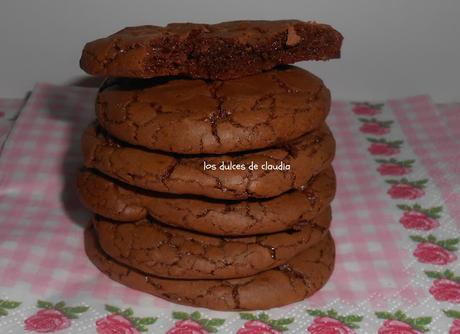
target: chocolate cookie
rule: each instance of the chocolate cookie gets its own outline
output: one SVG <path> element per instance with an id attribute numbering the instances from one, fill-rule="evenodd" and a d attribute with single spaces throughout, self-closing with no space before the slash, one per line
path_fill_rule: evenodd
<path id="1" fill-rule="evenodd" d="M 317 174 L 330 164 L 335 152 L 335 144 L 332 134 L 326 125 L 282 147 L 257 151 L 239 155 L 185 157 L 155 152 L 125 145 L 108 136 L 98 125 L 91 125 L 83 135 L 83 143 L 84 163 L 86 167 L 97 169 L 105 174 L 135 186 L 151 190 L 169 193 L 202 195 L 213 198 L 228 199 L 264 198 L 276 196 L 293 188 L 298 188 L 305 184 L 312 176 Z M 223 161 L 230 170 L 221 170 L 220 166 Z M 250 170 L 251 162 L 258 166 L 258 170 Z M 204 170 L 205 163 L 209 169 Z M 210 166 L 214 165 L 215 170 Z"/>
<path id="2" fill-rule="evenodd" d="M 329 25 L 293 20 L 281 21 L 235 21 L 216 24 L 172 23 L 165 27 L 153 26 L 128 27 L 108 37 L 96 40 L 85 45 L 80 61 L 81 68 L 90 74 L 103 76 L 148 78 L 161 76 L 184 75 L 196 78 L 223 80 L 245 76 L 267 70 L 281 64 L 288 64 L 304 60 L 324 60 L 340 57 L 340 50 L 343 36 Z"/>
<path id="3" fill-rule="evenodd" d="M 109 256 L 122 263 L 146 273 L 162 277 L 185 279 L 234 278 L 250 276 L 262 271 L 281 265 L 303 250 L 312 246 L 320 241 L 328 232 L 331 220 L 331 212 L 329 208 L 318 216 L 309 221 L 300 224 L 287 231 L 250 237 L 242 237 L 234 238 L 209 236 L 166 226 L 151 220 L 144 219 L 133 223 L 121 223 L 96 216 L 92 221 L 101 247 Z"/>
<path id="4" fill-rule="evenodd" d="M 214 81 L 175 79 L 157 79 L 145 81 L 121 79 L 109 80 L 98 96 L 96 106 L 97 115 L 100 123 L 111 135 L 129 143 L 163 151 L 186 154 L 219 153 L 226 153 L 266 148 L 295 139 L 308 132 L 319 127 L 324 122 L 330 107 L 330 93 L 321 80 L 309 72 L 297 67 L 285 67 L 243 78 L 227 81 Z"/>
<path id="5" fill-rule="evenodd" d="M 91 227 L 85 230 L 85 247 L 88 257 L 101 271 L 112 279 L 132 288 L 163 298 L 176 303 L 219 310 L 251 310 L 272 308 L 303 300 L 316 292 L 326 283 L 333 271 L 335 259 L 335 250 L 333 238 L 328 234 L 320 243 L 300 253 L 285 264 L 273 269 L 245 278 L 222 280 L 187 280 L 169 279 L 148 275 L 119 263 L 109 257 L 101 250 Z"/>
<path id="6" fill-rule="evenodd" d="M 182 197 L 140 190 L 90 170 L 79 171 L 77 178 L 77 189 L 83 203 L 93 212 L 117 221 L 134 221 L 143 219 L 149 216 L 165 224 L 213 235 L 240 236 L 278 232 L 287 229 L 300 222 L 310 220 L 329 205 L 334 196 L 336 187 L 335 175 L 332 166 L 328 168 L 308 181 L 301 189 L 288 192 L 274 198 L 266 200 L 252 200 L 239 202 L 211 200 L 194 196 Z"/>

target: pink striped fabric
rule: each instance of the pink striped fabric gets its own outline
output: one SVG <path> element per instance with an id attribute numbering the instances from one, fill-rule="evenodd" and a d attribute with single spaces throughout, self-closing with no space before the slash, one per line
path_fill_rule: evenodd
<path id="1" fill-rule="evenodd" d="M 397 120 L 406 136 L 414 151 L 424 165 L 428 173 L 440 189 L 442 198 L 442 202 L 448 209 L 452 217 L 460 217 L 460 143 L 457 138 L 460 133 L 457 126 L 460 126 L 460 110 L 454 106 L 445 113 L 439 114 L 429 97 L 425 96 L 419 96 L 401 101 L 390 101 L 389 104 L 393 109 Z M 460 227 L 460 220 L 456 221 Z"/>

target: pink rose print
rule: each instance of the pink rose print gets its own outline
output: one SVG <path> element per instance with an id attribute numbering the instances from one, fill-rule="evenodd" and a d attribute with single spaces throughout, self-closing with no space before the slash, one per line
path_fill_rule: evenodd
<path id="1" fill-rule="evenodd" d="M 368 150 L 372 155 L 380 155 L 389 156 L 397 154 L 400 152 L 400 148 L 393 147 L 386 143 L 372 143 Z"/>
<path id="2" fill-rule="evenodd" d="M 375 312 L 376 316 L 380 319 L 385 319 L 382 325 L 378 330 L 378 334 L 421 334 L 425 332 L 429 332 L 431 328 L 427 327 L 432 321 L 432 317 L 422 316 L 424 317 L 411 318 L 402 311 L 398 309 L 395 313 L 383 312 Z"/>
<path id="3" fill-rule="evenodd" d="M 332 318 L 326 317 L 316 317 L 313 322 L 307 329 L 311 334 L 356 334 L 353 330 L 340 321 Z"/>
<path id="4" fill-rule="evenodd" d="M 35 314 L 31 316 L 24 321 L 25 327 L 24 325 L 25 330 L 33 331 L 41 333 L 46 333 L 58 331 L 70 327 L 71 323 L 70 319 L 78 319 L 78 314 L 86 312 L 89 308 L 85 306 L 78 306 L 74 307 L 66 306 L 65 302 L 61 301 L 55 304 L 46 301 L 38 300 L 37 303 L 37 308 L 41 309 Z"/>
<path id="5" fill-rule="evenodd" d="M 112 314 L 96 321 L 96 327 L 97 333 L 102 334 L 114 334 L 112 333 L 121 334 L 141 334 L 132 324 L 129 320 L 120 315 L 116 314 Z"/>
<path id="6" fill-rule="evenodd" d="M 413 254 L 417 258 L 419 262 L 440 265 L 445 265 L 456 260 L 457 256 L 444 248 L 436 244 L 429 242 L 420 242 L 417 246 Z"/>
<path id="7" fill-rule="evenodd" d="M 380 111 L 380 110 L 366 104 L 358 104 L 353 107 L 353 112 L 358 115 L 369 116 L 373 116 L 381 112 Z"/>
<path id="8" fill-rule="evenodd" d="M 424 213 L 416 211 L 406 211 L 400 219 L 399 221 L 405 228 L 410 229 L 428 231 L 438 227 L 439 223 L 434 219 L 431 218 Z"/>
<path id="9" fill-rule="evenodd" d="M 387 162 L 389 163 L 382 163 L 377 169 L 378 172 L 382 175 L 400 176 L 403 175 L 407 174 L 411 172 L 411 168 L 403 166 L 399 164 L 395 163 Z"/>
<path id="10" fill-rule="evenodd" d="M 53 309 L 41 309 L 36 314 L 31 316 L 24 321 L 26 330 L 33 331 L 41 333 L 46 333 L 53 332 L 64 329 L 70 327 L 71 323 L 69 319 L 61 312 L 57 310 Z"/>
<path id="11" fill-rule="evenodd" d="M 452 324 L 449 330 L 449 334 L 460 334 L 460 319 L 455 319 L 452 323 Z"/>
<path id="12" fill-rule="evenodd" d="M 387 134 L 391 131 L 389 127 L 385 127 L 376 122 L 365 122 L 360 128 L 360 132 L 376 135 L 382 135 Z"/>
<path id="13" fill-rule="evenodd" d="M 454 319 L 449 330 L 449 334 L 460 334 L 460 311 L 454 310 L 443 310 L 443 312 L 447 317 L 452 318 Z"/>
<path id="14" fill-rule="evenodd" d="M 397 320 L 385 320 L 382 327 L 379 328 L 378 333 L 379 334 L 423 334 L 423 333 L 415 329 L 408 324 L 404 322 Z"/>
<path id="15" fill-rule="evenodd" d="M 250 313 L 240 313 L 240 318 L 243 320 L 247 320 L 243 326 L 235 334 L 282 334 L 280 333 L 289 330 L 288 325 L 294 321 L 294 318 L 271 319 L 267 313 L 263 312 L 257 315 Z"/>
<path id="16" fill-rule="evenodd" d="M 334 309 L 331 309 L 326 311 L 318 310 L 307 310 L 308 314 L 315 317 L 311 325 L 307 329 L 309 333 L 314 334 L 355 334 L 354 329 L 359 328 L 358 324 L 362 321 L 363 317 L 358 315 L 351 315 L 343 316 L 338 314 Z"/>
<path id="17" fill-rule="evenodd" d="M 398 184 L 393 184 L 390 188 L 387 193 L 394 199 L 409 199 L 411 200 L 416 199 L 424 195 L 425 193 L 423 190 L 417 187 L 413 186 L 409 184 L 400 183 Z"/>
<path id="18" fill-rule="evenodd" d="M 207 331 L 199 324 L 191 320 L 182 320 L 176 322 L 174 327 L 168 330 L 167 334 L 208 334 L 208 331 Z"/>
<path id="19" fill-rule="evenodd" d="M 226 321 L 223 319 L 214 318 L 212 319 L 208 319 L 202 318 L 200 312 L 196 311 L 190 314 L 183 312 L 172 312 L 172 317 L 178 320 L 173 327 L 168 330 L 165 334 L 204 334 L 213 333 L 218 331 L 218 327 L 222 325 Z"/>
<path id="20" fill-rule="evenodd" d="M 140 334 L 140 332 L 148 332 L 148 325 L 152 325 L 156 322 L 157 318 L 151 317 L 135 317 L 132 309 L 128 308 L 124 310 L 116 306 L 110 305 L 105 305 L 105 310 L 112 313 L 107 316 L 96 321 L 96 330 L 98 334 Z"/>
<path id="21" fill-rule="evenodd" d="M 250 320 L 245 323 L 243 328 L 239 329 L 236 334 L 281 334 L 280 332 L 275 330 L 270 326 L 267 324 L 258 320 Z"/>
<path id="22" fill-rule="evenodd" d="M 460 303 L 460 284 L 452 280 L 444 278 L 440 278 L 433 281 L 433 285 L 430 287 L 429 291 L 437 301 L 444 301 L 457 304 Z"/>

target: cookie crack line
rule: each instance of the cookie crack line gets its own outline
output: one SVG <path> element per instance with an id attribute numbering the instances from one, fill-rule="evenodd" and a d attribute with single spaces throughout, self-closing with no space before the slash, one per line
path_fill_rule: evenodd
<path id="1" fill-rule="evenodd" d="M 207 236 L 166 226 L 153 221 L 143 220 L 132 223 L 119 223 L 95 216 L 92 223 L 97 234 L 100 245 L 105 252 L 115 259 L 150 274 L 171 278 L 204 279 L 211 277 L 218 278 L 231 278 L 248 276 L 280 265 L 303 250 L 316 244 L 322 239 L 327 232 L 331 218 L 330 207 L 310 222 L 294 230 L 251 237 L 219 237 Z M 316 226 L 323 227 L 322 232 L 317 232 Z"/>
<path id="2" fill-rule="evenodd" d="M 92 125 L 84 133 L 82 142 L 84 157 L 84 163 L 86 167 L 95 169 L 109 176 L 134 186 L 148 190 L 176 194 L 200 195 L 216 199 L 239 200 L 251 198 L 268 198 L 277 196 L 292 189 L 296 189 L 302 186 L 312 177 L 329 165 L 335 153 L 335 142 L 330 131 L 326 126 L 305 135 L 291 143 L 289 150 L 284 147 L 275 148 L 245 153 L 239 156 L 232 155 L 220 156 L 188 157 L 165 154 L 147 150 L 116 142 L 104 132 L 98 131 L 98 126 Z M 236 165 L 242 163 L 248 165 L 253 162 L 261 166 L 258 170 L 204 170 L 203 165 L 204 161 L 210 164 L 218 165 L 223 161 Z M 290 166 L 289 170 L 279 170 L 275 168 L 264 170 L 263 165 L 277 166 L 281 163 Z M 296 150 L 295 156 L 288 151 Z M 267 188 L 266 183 L 270 182 L 271 186 Z"/>
<path id="3" fill-rule="evenodd" d="M 153 275 L 148 275 L 120 263 L 113 259 L 103 252 L 97 243 L 93 230 L 90 226 L 85 232 L 85 250 L 90 259 L 100 270 L 111 278 L 133 288 L 170 300 L 174 302 L 197 307 L 205 307 L 218 310 L 240 310 L 265 309 L 280 306 L 301 300 L 311 295 L 323 286 L 332 273 L 335 256 L 334 243 L 329 234 L 321 242 L 297 255 L 282 266 L 245 278 L 217 280 L 213 279 L 203 280 L 189 280 L 161 278 Z M 251 298 L 254 292 L 262 289 L 266 292 L 255 299 Z M 286 272 L 286 265 L 298 274 L 293 275 Z"/>
<path id="4" fill-rule="evenodd" d="M 275 69 L 249 77 L 228 81 L 213 81 L 176 79 L 154 80 L 148 84 L 136 84 L 136 80 L 130 79 L 131 85 L 125 83 L 124 79 L 115 79 L 114 88 L 102 90 L 98 95 L 96 106 L 96 114 L 102 126 L 113 136 L 125 142 L 155 150 L 184 154 L 218 154 L 244 151 L 275 146 L 294 139 L 321 126 L 330 110 L 330 93 L 321 80 L 312 74 L 300 68 L 290 66 L 285 68 Z M 141 99 L 135 104 L 137 116 L 126 115 L 129 111 L 125 106 L 136 99 Z M 247 94 L 238 94 L 236 89 L 241 86 L 247 89 Z M 287 79 L 304 78 L 288 84 Z M 127 122 L 120 122 L 119 118 L 125 118 Z M 163 109 L 171 111 L 166 114 Z M 179 132 L 182 136 L 175 136 Z M 116 80 L 120 81 L 117 87 Z M 283 79 L 279 78 L 283 73 Z"/>
<path id="5" fill-rule="evenodd" d="M 209 91 L 211 96 L 216 102 L 216 111 L 210 115 L 207 119 L 211 125 L 211 131 L 218 144 L 218 145 L 222 145 L 221 140 L 219 135 L 217 126 L 219 121 L 227 118 L 230 114 L 226 112 L 223 106 L 225 102 L 225 97 L 219 96 L 218 93 L 219 87 L 221 87 L 223 83 L 218 81 L 217 83 L 213 82 L 213 83 L 208 84 Z"/>

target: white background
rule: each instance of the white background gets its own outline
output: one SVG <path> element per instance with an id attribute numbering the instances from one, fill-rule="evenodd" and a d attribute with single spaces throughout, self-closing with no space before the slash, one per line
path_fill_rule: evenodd
<path id="1" fill-rule="evenodd" d="M 428 93 L 438 102 L 460 101 L 460 0 L 313 0 L 163 0 L 0 0 L 0 97 L 20 97 L 38 81 L 62 84 L 77 82 L 84 74 L 77 66 L 81 50 L 85 42 L 110 34 L 125 26 L 147 24 L 163 25 L 173 21 L 212 22 L 239 19 L 273 19 L 292 18 L 321 21 L 332 25 L 345 35 L 342 59 L 323 63 L 300 63 L 323 78 L 332 91 L 335 98 L 358 99 L 382 99 Z"/>

